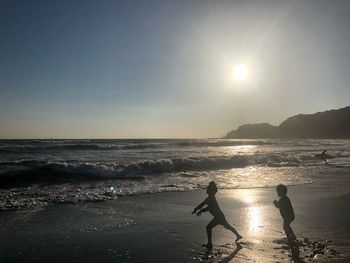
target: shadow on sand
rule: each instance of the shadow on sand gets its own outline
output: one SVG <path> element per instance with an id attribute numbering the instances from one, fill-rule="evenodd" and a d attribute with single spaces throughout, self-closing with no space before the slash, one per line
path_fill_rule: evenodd
<path id="1" fill-rule="evenodd" d="M 292 255 L 290 255 L 294 263 L 306 263 L 299 257 L 300 255 L 300 251 L 298 241 L 293 242 L 289 242 L 283 239 L 281 240 L 277 240 L 273 241 L 274 243 L 282 245 L 280 246 L 282 247 L 273 248 L 279 250 L 281 249 L 285 251 L 289 251 L 290 249 L 291 254 Z"/>
<path id="2" fill-rule="evenodd" d="M 203 245 L 201 251 L 198 251 L 192 256 L 194 260 L 199 261 L 204 263 L 219 262 L 226 263 L 231 261 L 237 254 L 242 248 L 242 246 L 239 242 L 234 244 L 229 243 L 212 249 L 206 249 L 208 248 L 203 249 Z"/>
<path id="3" fill-rule="evenodd" d="M 221 261 L 218 262 L 222 263 L 226 263 L 231 261 L 242 248 L 242 247 L 240 243 L 236 243 L 237 245 L 236 249 L 229 255 L 221 260 Z"/>

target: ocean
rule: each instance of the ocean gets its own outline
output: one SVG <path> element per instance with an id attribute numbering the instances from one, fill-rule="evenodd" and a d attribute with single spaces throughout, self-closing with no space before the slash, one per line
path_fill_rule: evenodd
<path id="1" fill-rule="evenodd" d="M 220 188 L 243 188 L 274 187 L 278 184 L 295 185 L 312 183 L 313 179 L 319 175 L 320 169 L 340 170 L 350 166 L 350 140 L 237 140 L 215 139 L 145 139 L 125 140 L 106 139 L 104 140 L 0 140 L 0 210 L 5 210 L 38 207 L 49 204 L 92 202 L 116 199 L 125 196 L 172 191 L 192 191 L 205 188 L 210 181 L 215 180 Z M 325 150 L 333 157 L 326 166 L 314 155 Z"/>

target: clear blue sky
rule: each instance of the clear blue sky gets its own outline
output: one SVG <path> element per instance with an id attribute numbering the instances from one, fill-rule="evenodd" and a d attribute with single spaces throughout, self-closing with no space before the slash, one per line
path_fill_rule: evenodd
<path id="1" fill-rule="evenodd" d="M 297 113 L 310 113 L 350 105 L 350 15 L 350 1 L 311 1 L 192 1 L 122 1 L 86 0 L 0 1 L 0 138 L 190 138 L 217 137 L 244 123 L 268 122 L 278 124 L 286 118 Z M 245 64 L 248 69 L 248 78 L 238 83 L 230 73 L 236 64 Z"/>

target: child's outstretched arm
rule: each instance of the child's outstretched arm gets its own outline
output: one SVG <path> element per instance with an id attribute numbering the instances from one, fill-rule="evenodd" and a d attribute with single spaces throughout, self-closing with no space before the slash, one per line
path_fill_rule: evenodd
<path id="1" fill-rule="evenodd" d="M 201 209 L 197 212 L 197 216 L 199 216 L 204 212 L 205 212 L 209 211 L 209 207 L 208 206 L 206 207 Z"/>
<path id="2" fill-rule="evenodd" d="M 196 210 L 200 210 L 206 203 L 207 205 L 207 199 L 206 199 L 196 207 L 194 209 L 191 214 L 194 214 L 198 211 Z"/>

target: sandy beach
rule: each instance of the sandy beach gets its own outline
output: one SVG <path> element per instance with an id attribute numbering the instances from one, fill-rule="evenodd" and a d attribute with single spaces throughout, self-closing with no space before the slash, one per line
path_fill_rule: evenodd
<path id="1" fill-rule="evenodd" d="M 278 210 L 271 204 L 276 197 L 274 188 L 220 190 L 216 197 L 229 222 L 233 224 L 244 237 L 238 245 L 234 242 L 234 235 L 220 226 L 216 227 L 213 232 L 214 249 L 208 253 L 201 245 L 206 242 L 205 226 L 211 219 L 210 214 L 206 213 L 199 217 L 190 214 L 192 210 L 207 194 L 203 191 L 151 194 L 121 198 L 113 201 L 72 205 L 51 205 L 35 210 L 6 211 L 1 213 L 0 262 L 7 262 L 133 262 L 291 262 L 291 256 L 282 231 L 282 222 Z M 295 209 L 296 219 L 292 225 L 300 244 L 300 262 L 346 262 L 350 255 L 350 231 L 349 218 L 350 184 L 349 169 L 341 173 L 331 173 L 326 168 L 311 184 L 289 187 L 289 196 Z"/>

